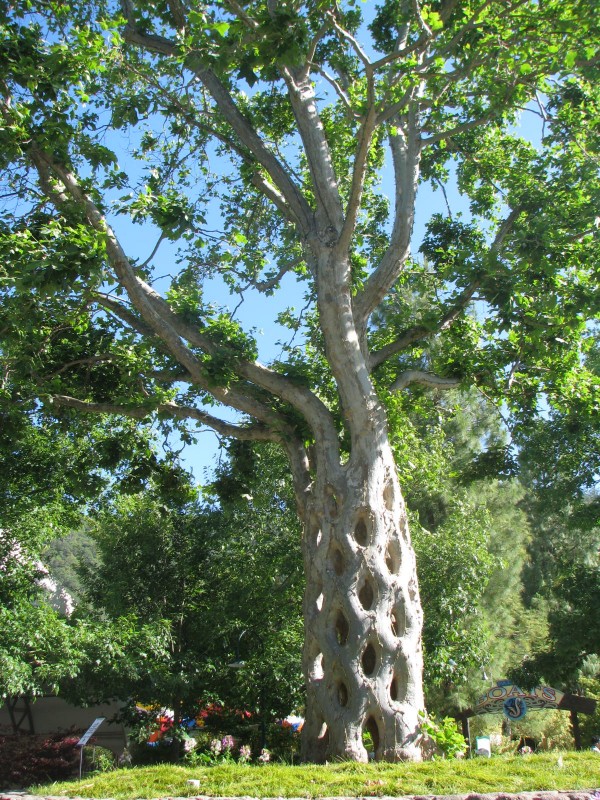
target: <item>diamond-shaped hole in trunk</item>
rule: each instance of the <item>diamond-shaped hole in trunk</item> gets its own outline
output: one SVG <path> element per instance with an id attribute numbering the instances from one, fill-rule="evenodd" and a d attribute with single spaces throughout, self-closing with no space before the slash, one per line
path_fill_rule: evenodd
<path id="1" fill-rule="evenodd" d="M 354 537 L 358 545 L 365 547 L 367 546 L 369 539 L 367 524 L 364 518 L 362 517 L 358 519 L 358 520 L 355 526 L 354 533 Z"/>
<path id="2" fill-rule="evenodd" d="M 338 644 L 342 646 L 345 645 L 348 639 L 349 631 L 349 624 L 347 619 L 343 612 L 339 610 L 336 615 L 335 622 L 335 633 Z"/>
<path id="3" fill-rule="evenodd" d="M 375 593 L 371 579 L 367 578 L 361 587 L 358 593 L 358 597 L 361 604 L 365 610 L 369 610 L 373 607 L 375 599 Z"/>
<path id="4" fill-rule="evenodd" d="M 394 487 L 391 482 L 387 482 L 385 486 L 383 492 L 383 497 L 385 505 L 388 510 L 392 510 L 394 506 L 395 498 L 395 494 Z"/>
<path id="5" fill-rule="evenodd" d="M 374 645 L 370 642 L 369 642 L 362 654 L 361 659 L 362 668 L 365 675 L 368 677 L 374 674 L 377 664 L 377 654 Z"/>
<path id="6" fill-rule="evenodd" d="M 349 698 L 349 694 L 347 686 L 343 682 L 339 681 L 337 688 L 337 694 L 338 702 L 341 707 L 346 707 L 348 703 Z"/>
<path id="7" fill-rule="evenodd" d="M 373 716 L 369 716 L 366 720 L 363 726 L 363 732 L 369 734 L 372 743 L 373 753 L 373 757 L 377 757 L 380 744 L 380 738 L 379 727 L 376 720 Z"/>
<path id="8" fill-rule="evenodd" d="M 331 552 L 331 563 L 334 571 L 337 576 L 341 576 L 345 569 L 345 562 L 344 557 L 341 551 L 338 547 L 334 547 Z"/>
<path id="9" fill-rule="evenodd" d="M 404 702 L 406 698 L 407 687 L 408 683 L 407 676 L 407 669 L 401 665 L 398 665 L 394 673 L 389 689 L 390 699 L 394 702 Z"/>
<path id="10" fill-rule="evenodd" d="M 390 542 L 386 550 L 385 562 L 388 570 L 391 574 L 398 574 L 401 564 L 401 557 L 400 548 L 397 542 Z"/>

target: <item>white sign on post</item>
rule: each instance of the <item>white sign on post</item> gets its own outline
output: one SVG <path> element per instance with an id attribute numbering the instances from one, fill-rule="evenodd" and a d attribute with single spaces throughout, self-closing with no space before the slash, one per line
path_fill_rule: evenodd
<path id="1" fill-rule="evenodd" d="M 78 742 L 77 746 L 83 747 L 89 740 L 95 732 L 105 720 L 105 717 L 96 718 Z"/>
<path id="2" fill-rule="evenodd" d="M 80 781 L 82 777 L 83 752 L 83 748 L 87 743 L 95 732 L 105 720 L 105 717 L 100 717 L 95 719 L 80 739 L 77 744 L 80 749 L 79 777 Z"/>

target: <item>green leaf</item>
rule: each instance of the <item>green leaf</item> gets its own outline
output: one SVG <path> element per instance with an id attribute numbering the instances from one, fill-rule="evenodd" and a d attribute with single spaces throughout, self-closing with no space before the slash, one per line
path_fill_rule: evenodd
<path id="1" fill-rule="evenodd" d="M 225 37 L 228 32 L 230 28 L 230 24 L 225 22 L 221 22 L 215 24 L 211 26 L 220 36 Z"/>

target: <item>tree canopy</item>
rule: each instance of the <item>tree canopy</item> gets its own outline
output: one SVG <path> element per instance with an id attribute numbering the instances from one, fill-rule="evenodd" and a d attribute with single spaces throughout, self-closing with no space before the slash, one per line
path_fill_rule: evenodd
<path id="1" fill-rule="evenodd" d="M 180 4 L 71 7 L 66 4 L 10 4 L 3 27 L 3 156 L 5 211 L 3 227 L 3 351 L 9 387 L 59 408 L 117 411 L 139 418 L 153 411 L 214 426 L 222 433 L 278 439 L 288 427 L 306 437 L 299 415 L 314 429 L 320 411 L 303 386 L 316 376 L 299 343 L 268 371 L 256 365 L 257 338 L 211 298 L 212 279 L 219 275 L 238 300 L 290 286 L 288 272 L 305 284 L 306 309 L 280 315 L 293 330 L 308 324 L 320 372 L 328 370 L 310 308 L 319 289 L 306 247 L 314 214 L 322 210 L 351 253 L 348 276 L 359 339 L 369 341 L 369 366 L 381 388 L 468 381 L 527 417 L 543 402 L 588 404 L 593 387 L 580 358 L 592 341 L 587 325 L 597 312 L 597 111 L 597 30 L 583 2 L 444 3 L 421 7 L 395 2 L 376 7 L 367 26 L 357 5 L 297 4 L 263 5 L 212 4 L 188 13 Z M 409 248 L 418 184 L 453 184 L 469 199 L 470 214 L 434 214 L 416 261 Z M 237 408 L 255 421 L 240 432 L 201 408 L 216 402 Z M 143 252 L 132 252 L 131 235 L 118 239 L 123 216 L 143 225 Z M 526 140 L 516 127 L 522 114 L 538 118 L 539 147 Z M 389 293 L 386 328 L 370 333 L 369 316 Z M 147 237 L 155 229 L 157 240 L 177 245 L 164 254 Z M 405 303 L 406 292 L 429 300 L 421 308 Z M 396 189 L 381 174 L 393 170 Z"/>

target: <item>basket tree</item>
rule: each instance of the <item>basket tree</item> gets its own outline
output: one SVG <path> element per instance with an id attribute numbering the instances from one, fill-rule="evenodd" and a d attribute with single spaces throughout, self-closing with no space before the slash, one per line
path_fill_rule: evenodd
<path id="1" fill-rule="evenodd" d="M 597 23 L 586 2 L 555 0 L 403 1 L 368 6 L 365 22 L 358 3 L 220 2 L 187 6 L 179 0 L 88 4 L 3 2 L 1 77 L 2 151 L 6 213 L 2 231 L 2 321 L 3 390 L 20 402 L 32 397 L 59 417 L 86 411 L 210 427 L 221 436 L 278 443 L 288 456 L 301 521 L 306 577 L 304 671 L 306 686 L 305 759 L 365 758 L 362 731 L 370 731 L 378 759 L 394 760 L 420 757 L 419 711 L 423 710 L 420 603 L 413 551 L 387 429 L 387 408 L 399 409 L 393 395 L 472 384 L 501 401 L 522 425 L 541 403 L 567 403 L 574 393 L 591 403 L 592 387 L 580 360 L 594 301 L 591 266 L 597 258 Z M 288 290 L 294 279 L 303 286 L 302 312 L 282 311 L 279 322 L 292 328 L 281 358 L 267 366 L 259 361 L 255 336 L 216 304 L 210 292 L 222 280 L 239 302 Z M 426 180 L 444 188 L 455 181 L 470 201 L 470 213 L 433 215 L 418 260 L 410 255 L 418 187 Z M 546 137 L 538 149 L 514 132 L 519 115 L 527 107 Z M 372 326 L 373 314 L 385 303 L 386 326 Z M 135 240 L 127 216 L 144 226 Z"/>

